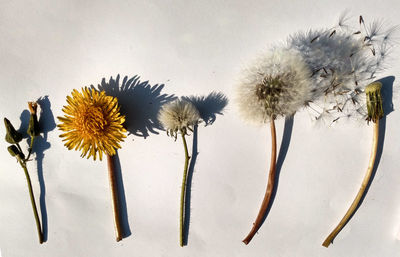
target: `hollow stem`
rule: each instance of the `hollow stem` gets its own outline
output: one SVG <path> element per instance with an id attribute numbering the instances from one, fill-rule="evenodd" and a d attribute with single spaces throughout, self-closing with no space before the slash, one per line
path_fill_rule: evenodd
<path id="1" fill-rule="evenodd" d="M 346 224 L 349 220 L 351 216 L 355 213 L 356 209 L 359 204 L 362 197 L 370 180 L 375 162 L 377 151 L 378 146 L 379 128 L 379 120 L 378 118 L 374 124 L 373 139 L 372 149 L 369 162 L 367 171 L 365 175 L 360 188 L 356 196 L 351 205 L 344 216 L 336 227 L 329 235 L 322 244 L 324 247 L 328 247 L 332 242 L 337 235 Z"/>
<path id="2" fill-rule="evenodd" d="M 269 173 L 267 187 L 260 209 L 255 221 L 251 230 L 247 236 L 243 241 L 246 245 L 250 242 L 261 226 L 265 215 L 270 203 L 271 197 L 274 187 L 275 182 L 276 164 L 276 132 L 274 120 L 272 117 L 270 122 L 271 138 L 271 156 Z"/>
<path id="3" fill-rule="evenodd" d="M 113 157 L 109 155 L 107 155 L 108 168 L 109 174 L 108 172 L 112 200 L 113 210 L 114 222 L 115 226 L 116 240 L 117 242 L 122 240 L 123 236 L 122 235 L 122 230 L 119 211 L 120 207 L 119 205 L 117 185 L 115 168 L 114 164 Z"/>
<path id="4" fill-rule="evenodd" d="M 185 157 L 185 161 L 181 189 L 180 210 L 180 235 L 179 233 L 180 246 L 183 247 L 184 245 L 184 228 L 185 206 L 185 196 L 187 180 L 188 170 L 188 166 L 190 157 L 188 153 L 188 149 L 185 137 L 185 133 L 181 132 L 183 144 L 184 145 Z"/>
<path id="5" fill-rule="evenodd" d="M 36 223 L 37 230 L 38 234 L 39 242 L 41 245 L 43 242 L 43 234 L 41 229 L 41 225 L 37 209 L 33 192 L 32 187 L 31 181 L 25 162 L 20 159 L 19 162 L 24 171 L 26 178 L 28 186 L 31 203 L 34 214 L 34 216 Z"/>

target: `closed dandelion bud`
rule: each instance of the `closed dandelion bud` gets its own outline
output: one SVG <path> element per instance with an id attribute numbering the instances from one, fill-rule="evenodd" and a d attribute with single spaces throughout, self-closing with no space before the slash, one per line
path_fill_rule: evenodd
<path id="1" fill-rule="evenodd" d="M 25 157 L 23 153 L 14 145 L 12 145 L 7 148 L 9 153 L 10 153 L 11 156 L 15 157 L 19 157 L 20 159 L 24 159 Z"/>
<path id="2" fill-rule="evenodd" d="M 368 114 L 367 121 L 371 121 L 371 119 L 374 123 L 376 122 L 384 116 L 383 108 L 382 103 L 382 98 L 381 93 L 382 83 L 380 82 L 374 82 L 370 84 L 365 88 L 365 89 L 367 101 L 367 108 Z"/>
<path id="3" fill-rule="evenodd" d="M 11 156 L 15 156 L 19 154 L 20 152 L 18 148 L 14 145 L 12 145 L 7 148 L 9 153 L 10 153 Z"/>
<path id="4" fill-rule="evenodd" d="M 36 112 L 37 112 L 37 103 L 35 102 L 29 102 L 28 104 L 31 114 L 28 128 L 27 133 L 32 137 L 39 136 L 40 132 L 39 125 Z"/>
<path id="5" fill-rule="evenodd" d="M 37 115 L 35 114 L 31 114 L 28 128 L 27 133 L 32 137 L 39 136 L 40 133 L 38 120 L 37 119 Z"/>
<path id="6" fill-rule="evenodd" d="M 4 121 L 6 129 L 6 134 L 5 139 L 8 143 L 13 144 L 19 143 L 22 139 L 23 138 L 22 134 L 15 130 L 15 129 L 11 123 L 7 118 L 4 118 Z"/>

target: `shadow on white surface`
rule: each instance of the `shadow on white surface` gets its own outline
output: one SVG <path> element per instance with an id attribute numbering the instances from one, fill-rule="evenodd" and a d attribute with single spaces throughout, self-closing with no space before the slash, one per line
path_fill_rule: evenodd
<path id="1" fill-rule="evenodd" d="M 158 113 L 162 105 L 177 98 L 173 95 L 163 94 L 162 91 L 165 85 L 163 84 L 150 85 L 148 81 L 140 81 L 140 77 L 136 75 L 128 79 L 126 75 L 121 82 L 119 73 L 116 78 L 111 77 L 108 82 L 103 77 L 101 84 L 97 86 L 97 90 L 105 91 L 107 95 L 117 97 L 121 108 L 120 111 L 126 118 L 125 126 L 129 134 L 145 138 L 152 134 L 159 134 L 159 131 L 163 129 L 157 118 Z M 95 88 L 92 84 L 91 88 Z"/>
<path id="2" fill-rule="evenodd" d="M 216 115 L 223 115 L 223 111 L 229 102 L 227 97 L 223 93 L 219 92 L 212 92 L 206 96 L 196 96 L 182 97 L 182 99 L 189 101 L 197 108 L 200 114 L 201 119 L 205 122 L 205 126 L 213 124 L 216 119 Z"/>
<path id="3" fill-rule="evenodd" d="M 122 234 L 123 238 L 125 238 L 131 235 L 131 231 L 128 218 L 127 207 L 124 187 L 122 173 L 121 165 L 118 153 L 118 151 L 117 150 L 116 154 L 113 159 L 115 168 L 117 185 L 118 199 L 120 210 L 120 217 L 122 228 Z"/>
<path id="4" fill-rule="evenodd" d="M 283 166 L 284 161 L 288 152 L 293 130 L 294 118 L 294 114 L 293 116 L 287 117 L 285 118 L 284 129 L 278 155 L 276 166 L 275 182 L 275 186 L 272 192 L 271 197 L 271 201 L 264 216 L 261 224 L 260 227 L 262 226 L 269 214 L 274 202 L 279 185 L 279 181 L 281 170 Z"/>
<path id="5" fill-rule="evenodd" d="M 223 93 L 219 92 L 213 92 L 206 96 L 199 96 L 181 97 L 185 100 L 192 102 L 198 110 L 200 114 L 201 119 L 205 122 L 205 126 L 212 125 L 215 121 L 217 115 L 223 115 L 223 111 L 229 102 L 227 97 Z M 191 201 L 191 191 L 194 169 L 198 154 L 198 125 L 195 125 L 193 130 L 192 153 L 190 161 L 188 170 L 188 174 L 186 183 L 185 202 L 184 232 L 183 244 L 186 245 L 188 244 L 189 231 L 190 223 Z"/>

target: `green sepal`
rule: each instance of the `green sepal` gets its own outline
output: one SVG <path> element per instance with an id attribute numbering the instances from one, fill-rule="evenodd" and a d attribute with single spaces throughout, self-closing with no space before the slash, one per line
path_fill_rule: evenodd
<path id="1" fill-rule="evenodd" d="M 11 156 L 15 157 L 19 157 L 20 159 L 24 159 L 25 157 L 25 155 L 14 145 L 12 145 L 7 148 L 9 153 L 10 153 Z"/>
<path id="2" fill-rule="evenodd" d="M 29 124 L 27 132 L 31 137 L 34 137 L 39 136 L 40 132 L 38 119 L 36 114 L 31 114 L 30 117 Z"/>
<path id="3" fill-rule="evenodd" d="M 23 136 L 22 134 L 15 130 L 15 129 L 11 123 L 7 118 L 4 118 L 4 121 L 6 129 L 6 134 L 5 139 L 8 143 L 13 144 L 19 143 L 22 140 Z"/>
<path id="4" fill-rule="evenodd" d="M 19 149 L 14 145 L 12 145 L 7 148 L 9 153 L 10 153 L 10 155 L 14 157 L 15 156 L 16 156 L 20 153 Z"/>
<path id="5" fill-rule="evenodd" d="M 382 102 L 383 102 L 381 94 L 382 83 L 380 82 L 374 82 L 370 84 L 365 88 L 367 104 L 367 108 L 368 114 L 367 121 L 371 121 L 376 122 L 384 116 L 383 106 Z"/>

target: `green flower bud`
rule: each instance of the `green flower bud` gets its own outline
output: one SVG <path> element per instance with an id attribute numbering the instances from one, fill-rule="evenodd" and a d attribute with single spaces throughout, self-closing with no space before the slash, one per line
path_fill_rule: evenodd
<path id="1" fill-rule="evenodd" d="M 5 139 L 8 143 L 13 144 L 19 143 L 22 139 L 23 138 L 22 134 L 15 130 L 15 129 L 11 123 L 7 118 L 4 118 L 4 121 L 6 129 L 6 134 Z"/>
<path id="2" fill-rule="evenodd" d="M 7 148 L 9 153 L 10 153 L 11 156 L 17 156 L 20 152 L 18 148 L 14 145 L 12 145 Z"/>
<path id="3" fill-rule="evenodd" d="M 7 148 L 9 153 L 10 153 L 11 156 L 15 157 L 19 157 L 20 159 L 24 159 L 25 157 L 23 153 L 14 145 L 12 145 Z"/>
<path id="4" fill-rule="evenodd" d="M 40 132 L 39 127 L 39 125 L 36 112 L 37 112 L 37 103 L 35 102 L 28 102 L 29 109 L 31 114 L 28 128 L 27 133 L 32 137 L 39 136 Z"/>
<path id="5" fill-rule="evenodd" d="M 39 128 L 39 124 L 37 119 L 37 115 L 35 114 L 31 114 L 28 128 L 27 133 L 32 137 L 39 136 L 40 133 Z"/>

